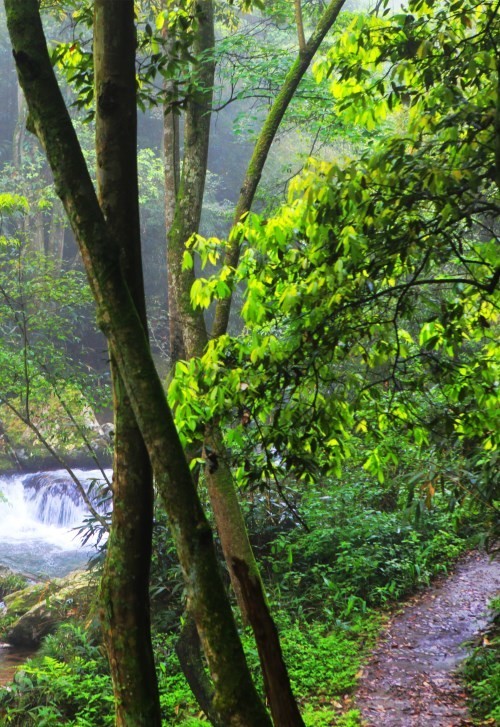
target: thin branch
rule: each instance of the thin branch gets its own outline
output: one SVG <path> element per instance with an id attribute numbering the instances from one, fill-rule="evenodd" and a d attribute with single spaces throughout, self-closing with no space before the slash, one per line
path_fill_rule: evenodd
<path id="1" fill-rule="evenodd" d="M 285 113 L 289 106 L 300 83 L 321 43 L 335 22 L 346 0 L 332 0 L 319 21 L 314 32 L 290 69 L 281 89 L 274 102 L 262 127 L 250 161 L 241 190 L 234 217 L 235 226 L 251 208 L 260 179 L 272 144 Z M 225 333 L 227 329 L 231 304 L 231 296 L 218 301 L 216 308 L 212 336 L 217 337 Z M 229 268 L 236 269 L 240 252 L 240 245 L 238 240 L 233 239 L 228 248 L 226 255 L 225 263 Z"/>
<path id="2" fill-rule="evenodd" d="M 306 41 L 305 37 L 302 10 L 301 0 L 294 0 L 294 6 L 295 18 L 297 29 L 298 39 L 300 52 L 304 52 L 306 49 Z"/>
<path id="3" fill-rule="evenodd" d="M 95 508 L 83 485 L 73 470 L 51 445 L 34 422 L 30 419 L 26 418 L 11 402 L 6 399 L 0 399 L 0 402 L 9 408 L 15 416 L 19 418 L 35 435 L 45 448 L 69 475 L 90 512 L 95 519 L 99 522 L 106 532 L 109 532 L 110 527 L 106 520 L 100 514 Z"/>

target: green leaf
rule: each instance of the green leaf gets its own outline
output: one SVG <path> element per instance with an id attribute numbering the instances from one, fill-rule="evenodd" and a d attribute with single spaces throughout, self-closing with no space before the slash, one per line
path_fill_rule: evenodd
<path id="1" fill-rule="evenodd" d="M 194 263 L 193 258 L 191 254 L 188 250 L 185 250 L 183 254 L 182 266 L 182 270 L 189 270 L 193 268 Z"/>

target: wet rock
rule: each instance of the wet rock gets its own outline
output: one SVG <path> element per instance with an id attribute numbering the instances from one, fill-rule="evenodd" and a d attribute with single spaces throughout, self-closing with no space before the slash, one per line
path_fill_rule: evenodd
<path id="1" fill-rule="evenodd" d="M 115 432 L 115 428 L 113 423 L 109 422 L 105 423 L 101 426 L 102 435 L 106 440 L 108 444 L 113 442 Z"/>
<path id="2" fill-rule="evenodd" d="M 57 578 L 56 580 L 45 583 L 39 583 L 28 586 L 21 590 L 17 591 L 5 596 L 4 601 L 9 615 L 14 615 L 19 617 L 25 614 L 32 608 L 43 600 L 48 598 L 60 588 Z"/>
<path id="3" fill-rule="evenodd" d="M 14 646 L 30 648 L 38 646 L 42 638 L 54 632 L 61 619 L 55 610 L 49 605 L 39 604 L 22 616 L 9 631 L 6 636 L 8 643 Z"/>
<path id="4" fill-rule="evenodd" d="M 95 581 L 88 572 L 77 571 L 62 579 L 57 579 L 44 584 L 38 584 L 15 594 L 6 601 L 8 615 L 13 613 L 20 616 L 12 625 L 5 637 L 6 643 L 25 648 L 36 648 L 44 636 L 54 632 L 58 625 L 72 617 L 81 618 L 87 617 L 93 606 L 96 590 Z"/>

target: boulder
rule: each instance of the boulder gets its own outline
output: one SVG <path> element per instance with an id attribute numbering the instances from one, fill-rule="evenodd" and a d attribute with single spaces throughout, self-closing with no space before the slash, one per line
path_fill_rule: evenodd
<path id="1" fill-rule="evenodd" d="M 12 614 L 12 609 L 18 609 L 15 614 L 23 611 L 11 626 L 5 637 L 5 641 L 18 647 L 29 648 L 36 648 L 43 637 L 55 631 L 59 624 L 73 617 L 80 618 L 86 618 L 92 609 L 95 598 L 96 588 L 95 580 L 89 572 L 77 571 L 62 579 L 55 579 L 49 583 L 39 584 L 16 594 L 11 595 L 16 598 L 7 597 L 6 603 L 8 616 Z M 31 590 L 30 595 L 23 593 Z"/>
<path id="2" fill-rule="evenodd" d="M 9 615 L 21 616 L 28 612 L 31 608 L 40 602 L 48 598 L 60 588 L 59 579 L 44 583 L 38 583 L 34 584 L 5 596 L 4 601 L 6 607 Z"/>

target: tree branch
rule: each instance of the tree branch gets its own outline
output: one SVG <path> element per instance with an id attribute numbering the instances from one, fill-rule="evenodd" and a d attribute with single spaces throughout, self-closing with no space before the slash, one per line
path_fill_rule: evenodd
<path id="1" fill-rule="evenodd" d="M 301 0 L 294 0 L 294 5 L 295 19 L 297 28 L 299 47 L 300 52 L 304 52 L 306 49 L 306 41 L 305 37 L 303 20 Z"/>
<path id="2" fill-rule="evenodd" d="M 285 113 L 295 93 L 315 54 L 326 35 L 333 25 L 346 0 L 332 0 L 319 21 L 315 30 L 289 71 L 282 87 L 273 104 L 263 125 L 249 163 L 234 215 L 235 226 L 250 209 L 272 144 Z M 231 304 L 231 296 L 218 301 L 216 308 L 212 336 L 217 337 L 224 334 L 227 329 Z M 233 239 L 230 244 L 223 264 L 235 269 L 238 263 L 240 251 L 240 245 L 238 240 Z"/>

